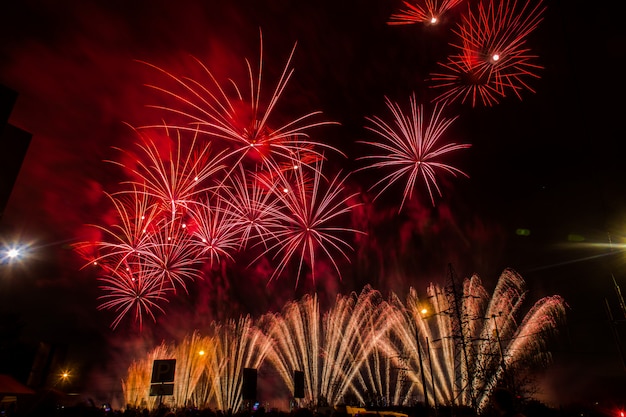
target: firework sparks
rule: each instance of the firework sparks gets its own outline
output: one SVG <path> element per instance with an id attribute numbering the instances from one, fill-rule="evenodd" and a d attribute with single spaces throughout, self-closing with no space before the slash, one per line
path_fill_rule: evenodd
<path id="1" fill-rule="evenodd" d="M 141 157 L 130 159 L 138 165 L 132 166 L 119 162 L 111 162 L 126 169 L 139 178 L 129 182 L 133 187 L 133 193 L 140 190 L 161 202 L 163 208 L 171 214 L 172 219 L 183 214 L 188 205 L 198 200 L 199 196 L 207 192 L 207 183 L 210 178 L 224 168 L 223 162 L 224 158 L 223 153 L 219 153 L 210 159 L 210 142 L 201 144 L 195 131 L 188 144 L 184 144 L 181 135 L 181 131 L 177 131 L 175 140 L 170 138 L 171 129 L 166 129 L 166 137 L 146 133 L 140 134 L 141 142 L 137 144 L 141 152 Z M 162 147 L 168 151 L 163 152 Z"/>
<path id="2" fill-rule="evenodd" d="M 164 288 L 161 281 L 153 276 L 139 260 L 134 260 L 114 270 L 109 270 L 106 276 L 99 278 L 104 284 L 100 288 L 106 293 L 98 298 L 103 301 L 97 308 L 116 311 L 117 315 L 110 325 L 114 330 L 127 315 L 131 315 L 141 330 L 143 325 L 144 317 L 149 317 L 156 322 L 155 311 L 165 313 L 161 305 L 167 302 L 167 293 L 170 288 Z"/>
<path id="3" fill-rule="evenodd" d="M 305 397 L 308 401 L 314 401 L 321 396 L 332 404 L 336 403 L 350 389 L 351 381 L 356 378 L 361 366 L 377 343 L 380 336 L 384 334 L 385 322 L 376 314 L 382 302 L 380 293 L 367 286 L 360 294 L 353 293 L 348 296 L 337 296 L 334 308 L 324 315 L 320 314 L 319 304 L 316 296 L 307 296 L 296 302 L 290 302 L 283 309 L 280 315 L 269 315 L 264 318 L 263 326 L 268 334 L 274 341 L 274 348 L 268 358 L 275 366 L 290 390 L 293 390 L 291 374 L 296 370 L 304 371 L 306 392 Z"/>
<path id="4" fill-rule="evenodd" d="M 152 273 L 160 279 L 164 286 L 171 286 L 175 291 L 179 286 L 187 293 L 187 282 L 192 282 L 203 277 L 199 268 L 205 261 L 205 255 L 199 251 L 191 235 L 186 228 L 186 223 L 179 221 L 170 222 L 164 219 L 157 230 L 149 234 L 150 240 L 146 251 L 141 254 Z"/>
<path id="5" fill-rule="evenodd" d="M 462 2 L 464 0 L 445 0 L 441 1 L 437 0 L 418 0 L 413 3 L 406 1 L 403 2 L 405 8 L 400 10 L 392 15 L 388 23 L 391 25 L 400 25 L 426 22 L 432 24 L 437 24 L 445 13 Z"/>
<path id="6" fill-rule="evenodd" d="M 419 298 L 416 290 L 411 288 L 404 304 L 393 292 L 386 302 L 379 292 L 367 286 L 359 295 L 337 296 L 334 306 L 323 314 L 316 295 L 308 295 L 286 304 L 280 313 L 267 313 L 255 325 L 249 317 L 243 317 L 238 321 L 230 320 L 225 324 L 215 323 L 203 349 L 211 349 L 211 355 L 205 359 L 197 357 L 200 345 L 184 342 L 182 349 L 166 349 L 179 355 L 193 356 L 182 359 L 185 371 L 179 382 L 189 375 L 190 387 L 175 397 L 181 407 L 192 397 L 196 404 L 236 410 L 241 406 L 241 375 L 243 368 L 260 368 L 266 362 L 279 374 L 289 392 L 293 392 L 293 374 L 297 369 L 305 375 L 305 400 L 314 403 L 322 398 L 332 406 L 349 397 L 362 402 L 385 398 L 393 405 L 408 405 L 412 398 L 419 398 L 425 391 L 440 404 L 485 407 L 495 384 L 505 379 L 504 368 L 514 370 L 519 361 L 540 359 L 542 366 L 549 358 L 546 348 L 548 334 L 557 330 L 564 317 L 565 302 L 557 296 L 543 298 L 536 303 L 517 325 L 526 291 L 523 279 L 512 270 L 504 270 L 492 295 L 487 292 L 476 275 L 464 280 L 462 293 L 454 301 L 445 287 L 432 285 L 426 290 L 427 297 Z M 145 371 L 133 364 L 129 370 L 128 381 L 147 384 L 146 378 L 139 377 Z M 459 328 L 455 328 L 453 309 L 458 302 L 462 318 Z M 128 386 L 124 395 L 146 391 L 140 387 Z M 423 368 L 426 378 L 418 377 Z M 459 367 L 459 355 L 465 356 Z"/>
<path id="7" fill-rule="evenodd" d="M 248 173 L 241 165 L 239 171 L 229 177 L 230 185 L 220 188 L 222 199 L 232 214 L 235 227 L 241 232 L 239 249 L 244 249 L 250 241 L 257 239 L 267 250 L 269 238 L 275 238 L 273 231 L 280 227 L 280 220 L 279 201 L 273 193 L 266 191 L 263 187 L 259 187 L 255 178 L 259 177 L 259 173 Z"/>
<path id="8" fill-rule="evenodd" d="M 384 184 L 381 189 L 375 197 L 377 198 L 394 183 L 401 180 L 405 181 L 404 192 L 399 211 L 401 211 L 406 200 L 411 198 L 416 187 L 417 180 L 421 178 L 425 184 L 432 203 L 435 204 L 433 189 L 441 196 L 441 191 L 436 178 L 440 172 L 446 172 L 455 176 L 459 174 L 468 177 L 464 172 L 439 160 L 444 156 L 459 150 L 469 148 L 469 144 L 450 143 L 441 145 L 439 143 L 443 135 L 456 118 L 446 118 L 442 116 L 445 105 L 436 105 L 428 121 L 424 120 L 425 116 L 423 107 L 418 105 L 414 94 L 410 100 L 410 114 L 404 114 L 398 104 L 386 99 L 388 107 L 394 118 L 395 126 L 390 125 L 379 117 L 367 118 L 373 125 L 366 128 L 381 136 L 387 142 L 361 141 L 388 153 L 361 157 L 360 160 L 373 161 L 370 165 L 359 169 L 382 168 L 392 169 L 391 173 L 387 174 L 373 185 L 370 190 Z"/>
<path id="9" fill-rule="evenodd" d="M 295 256 L 299 258 L 296 276 L 296 287 L 303 269 L 303 264 L 309 265 L 311 276 L 315 282 L 315 263 L 318 256 L 323 255 L 331 262 L 340 277 L 340 270 L 335 257 L 336 253 L 349 260 L 346 251 L 352 247 L 338 235 L 345 233 L 359 233 L 359 231 L 349 228 L 334 225 L 335 220 L 347 213 L 356 205 L 350 202 L 358 194 L 344 195 L 344 184 L 346 177 L 341 178 L 341 172 L 326 183 L 321 174 L 323 161 L 319 161 L 312 170 L 309 178 L 304 166 L 288 171 L 293 173 L 293 181 L 283 173 L 279 174 L 277 183 L 265 183 L 275 194 L 283 205 L 280 228 L 274 232 L 277 242 L 271 245 L 264 253 L 276 251 L 280 262 L 269 280 L 276 279 Z"/>
<path id="10" fill-rule="evenodd" d="M 167 225 L 157 224 L 153 231 L 142 230 L 142 244 L 140 248 L 130 247 L 126 245 L 111 245 L 104 243 L 99 244 L 112 252 L 98 257 L 97 265 L 105 274 L 100 280 L 106 284 L 100 287 L 106 293 L 99 298 L 103 301 L 99 309 L 113 309 L 118 313 L 111 326 L 115 329 L 124 317 L 134 310 L 133 318 L 142 327 L 143 317 L 148 316 L 156 321 L 155 312 L 165 313 L 161 305 L 167 301 L 167 296 L 179 287 L 187 291 L 187 282 L 199 279 L 201 274 L 198 268 L 205 258 L 194 249 L 189 235 L 181 225 L 177 226 L 168 222 Z"/>
<path id="11" fill-rule="evenodd" d="M 108 227 L 97 225 L 92 226 L 102 233 L 103 237 L 99 242 L 81 242 L 73 246 L 90 263 L 86 265 L 108 265 L 110 269 L 115 270 L 122 264 L 126 262 L 128 257 L 147 250 L 149 238 L 148 230 L 152 230 L 154 223 L 158 221 L 158 211 L 152 199 L 144 193 L 140 193 L 135 188 L 134 193 L 127 193 L 121 196 L 106 194 L 113 204 L 115 218 L 118 223 Z"/>
<path id="12" fill-rule="evenodd" d="M 204 202 L 195 204 L 193 210 L 190 211 L 190 225 L 191 233 L 194 238 L 200 254 L 208 258 L 211 267 L 222 258 L 233 259 L 231 254 L 235 252 L 241 245 L 240 232 L 236 222 L 235 216 L 223 199 L 216 197 L 210 200 L 208 199 Z"/>
<path id="13" fill-rule="evenodd" d="M 146 64 L 161 72 L 174 81 L 180 92 L 152 85 L 151 87 L 176 100 L 181 107 L 152 106 L 189 119 L 189 126 L 176 126 L 177 129 L 198 131 L 212 138 L 220 138 L 236 148 L 228 155 L 238 158 L 233 167 L 248 158 L 271 169 L 278 169 L 280 161 L 300 161 L 293 156 L 309 152 L 321 157 L 320 148 L 341 152 L 333 146 L 309 139 L 308 131 L 315 127 L 337 123 L 328 121 L 311 121 L 322 113 L 316 110 L 276 127 L 270 126 L 273 113 L 294 71 L 290 66 L 296 46 L 293 47 L 278 81 L 267 102 L 263 103 L 262 98 L 263 54 L 263 41 L 261 35 L 261 42 L 259 66 L 256 75 L 248 59 L 246 63 L 249 77 L 249 98 L 244 98 L 243 90 L 233 80 L 229 81 L 234 92 L 229 95 L 228 89 L 221 85 L 206 65 L 196 59 L 196 61 L 208 79 L 207 83 L 179 76 L 150 64 Z"/>
<path id="14" fill-rule="evenodd" d="M 470 100 L 474 107 L 479 99 L 483 105 L 490 106 L 497 103 L 511 91 L 521 100 L 521 90 L 534 91 L 527 82 L 527 78 L 539 78 L 537 71 L 543 67 L 533 63 L 537 57 L 526 46 L 526 41 L 530 33 L 535 30 L 542 19 L 544 9 L 539 1 L 533 8 L 526 0 L 519 7 L 517 0 L 497 1 L 479 1 L 475 13 L 471 8 L 455 32 L 461 40 L 460 45 L 453 45 L 460 52 L 448 58 L 448 62 L 440 64 L 444 71 L 431 74 L 432 87 L 446 89 L 434 100 L 439 101 L 459 101 L 463 103 Z"/>

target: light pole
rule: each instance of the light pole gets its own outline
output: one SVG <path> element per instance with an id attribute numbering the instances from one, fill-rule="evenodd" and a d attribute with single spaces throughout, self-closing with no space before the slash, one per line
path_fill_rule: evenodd
<path id="1" fill-rule="evenodd" d="M 425 405 L 428 410 L 429 407 L 428 394 L 427 389 L 424 368 L 422 358 L 421 350 L 421 346 L 419 338 L 419 334 L 418 330 L 417 321 L 415 321 L 415 332 L 416 346 L 418 355 L 418 359 L 421 372 L 421 376 L 423 391 Z"/>
<path id="2" fill-rule="evenodd" d="M 431 385 L 433 393 L 433 399 L 434 403 L 435 415 L 437 415 L 438 404 L 437 403 L 437 396 L 435 390 L 434 374 L 432 364 L 429 339 L 427 336 L 426 339 L 427 351 L 429 366 L 431 377 Z"/>
<path id="3" fill-rule="evenodd" d="M 499 317 L 503 314 L 500 311 L 497 316 L 493 313 L 491 317 L 494 321 L 494 330 L 496 338 L 498 345 L 499 352 L 501 365 L 506 383 L 508 385 L 509 380 L 508 379 L 505 358 L 504 360 L 504 355 L 503 351 L 497 323 L 497 317 Z"/>

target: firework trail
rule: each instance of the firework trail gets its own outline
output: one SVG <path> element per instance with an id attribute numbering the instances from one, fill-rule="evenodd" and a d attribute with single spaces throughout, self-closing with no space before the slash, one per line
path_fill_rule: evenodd
<path id="1" fill-rule="evenodd" d="M 230 210 L 230 206 L 226 204 L 224 200 L 216 196 L 212 199 L 208 199 L 203 202 L 196 203 L 190 211 L 190 220 L 188 227 L 201 255 L 208 258 L 210 266 L 220 262 L 220 258 L 233 260 L 232 253 L 236 252 L 241 246 L 240 230 L 234 213 Z"/>
<path id="2" fill-rule="evenodd" d="M 156 322 L 155 311 L 165 313 L 161 305 L 168 301 L 166 295 L 172 289 L 163 286 L 162 282 L 151 274 L 150 268 L 146 268 L 140 261 L 136 260 L 120 267 L 99 278 L 103 284 L 99 288 L 106 293 L 98 298 L 101 302 L 97 309 L 113 310 L 117 315 L 110 326 L 115 329 L 126 316 L 130 315 L 142 330 L 144 317 L 149 317 Z"/>
<path id="3" fill-rule="evenodd" d="M 122 387 L 126 404 L 136 408 L 142 408 L 155 409 L 158 404 L 156 403 L 157 397 L 149 395 L 150 391 L 150 384 L 153 364 L 155 360 L 171 359 L 171 348 L 164 343 L 162 343 L 147 354 L 145 358 L 133 361 L 130 365 L 128 375 L 126 379 L 122 380 Z"/>
<path id="4" fill-rule="evenodd" d="M 353 229 L 336 225 L 337 220 L 343 215 L 348 213 L 356 204 L 351 202 L 357 194 L 344 195 L 344 185 L 346 178 L 339 173 L 327 182 L 321 175 L 323 162 L 319 160 L 308 174 L 305 165 L 297 165 L 286 173 L 280 171 L 275 182 L 267 182 L 267 178 L 258 178 L 279 200 L 282 205 L 281 209 L 280 226 L 273 232 L 276 242 L 271 244 L 263 254 L 274 253 L 274 259 L 279 258 L 278 265 L 271 276 L 270 281 L 280 276 L 283 271 L 294 257 L 298 257 L 298 266 L 296 276 L 296 286 L 297 286 L 305 264 L 310 268 L 312 281 L 315 281 L 315 264 L 318 257 L 323 256 L 331 262 L 340 278 L 341 274 L 335 255 L 339 255 L 349 261 L 346 251 L 351 249 L 350 245 L 340 234 L 360 232 Z"/>
<path id="5" fill-rule="evenodd" d="M 258 368 L 264 360 L 271 348 L 271 341 L 259 329 L 254 326 L 251 317 L 241 317 L 238 321 L 230 320 L 224 324 L 216 323 L 211 332 L 214 338 L 214 354 L 207 363 L 207 383 L 211 386 L 209 403 L 216 403 L 217 409 L 238 411 L 242 405 L 242 384 L 244 368 Z"/>
<path id="6" fill-rule="evenodd" d="M 547 346 L 548 338 L 564 321 L 566 304 L 560 296 L 541 298 L 524 316 L 520 307 L 526 295 L 524 280 L 515 272 L 507 268 L 502 274 L 492 295 L 487 292 L 476 275 L 465 280 L 460 298 L 463 321 L 459 334 L 454 331 L 451 299 L 445 288 L 431 284 L 422 299 L 412 287 L 404 303 L 393 292 L 386 302 L 379 292 L 367 286 L 359 295 L 337 296 L 334 307 L 323 313 L 316 295 L 308 295 L 286 304 L 279 313 L 267 313 L 255 325 L 249 317 L 211 325 L 207 339 L 194 335 L 185 340 L 202 340 L 202 345 L 184 341 L 181 348 L 168 348 L 184 364 L 180 384 L 190 381 L 184 392 L 175 397 L 181 407 L 190 399 L 196 404 L 236 410 L 241 407 L 241 376 L 243 368 L 258 368 L 267 363 L 281 378 L 288 390 L 293 392 L 293 375 L 296 369 L 305 373 L 305 401 L 312 404 L 322 399 L 333 405 L 350 398 L 361 404 L 376 398 L 380 404 L 408 405 L 425 392 L 440 405 L 485 407 L 496 384 L 507 382 L 507 371 L 517 373 L 519 365 L 526 370 L 533 364 L 544 366 L 551 360 Z M 124 394 L 145 392 L 145 388 L 130 384 L 146 384 L 145 369 L 133 362 L 130 369 Z M 467 350 L 466 360 L 458 366 L 457 358 L 461 349 Z M 200 349 L 211 352 L 204 358 L 197 357 Z M 152 366 L 151 362 L 143 361 L 144 367 Z M 458 343 L 460 339 L 467 340 L 467 344 Z"/>
<path id="7" fill-rule="evenodd" d="M 316 296 L 306 296 L 298 301 L 288 303 L 279 314 L 267 315 L 262 319 L 260 325 L 273 341 L 274 346 L 268 358 L 282 377 L 289 390 L 293 392 L 292 376 L 296 370 L 304 371 L 305 385 L 305 401 L 314 402 L 323 397 L 331 404 L 337 403 L 346 393 L 351 391 L 351 382 L 354 378 L 384 332 L 385 324 L 376 313 L 382 301 L 379 293 L 367 287 L 358 295 L 354 292 L 349 296 L 337 296 L 334 308 L 324 315 L 320 314 L 319 304 Z"/>
<path id="8" fill-rule="evenodd" d="M 249 97 L 245 98 L 241 88 L 231 79 L 229 89 L 220 83 L 205 64 L 196 59 L 197 63 L 207 78 L 207 82 L 178 76 L 151 64 L 147 64 L 164 74 L 175 83 L 177 89 L 168 89 L 153 85 L 148 86 L 175 100 L 179 107 L 161 106 L 151 106 L 177 116 L 181 116 L 189 122 L 185 125 L 174 125 L 177 129 L 193 131 L 224 140 L 226 144 L 233 147 L 229 155 L 237 160 L 229 165 L 234 166 L 247 160 L 273 170 L 278 169 L 280 161 L 290 161 L 301 163 L 299 156 L 308 152 L 321 158 L 320 148 L 341 152 L 332 146 L 310 139 L 307 132 L 312 128 L 337 123 L 328 121 L 312 121 L 322 113 L 318 111 L 308 113 L 286 123 L 271 127 L 273 113 L 294 71 L 290 66 L 296 46 L 294 46 L 273 91 L 267 100 L 262 100 L 263 52 L 263 40 L 261 34 L 259 67 L 255 74 L 250 62 L 246 59 L 249 81 Z"/>
<path id="9" fill-rule="evenodd" d="M 402 25 L 427 22 L 431 24 L 437 24 L 439 21 L 442 15 L 462 2 L 463 0 L 419 0 L 412 2 L 404 1 L 403 3 L 405 8 L 400 10 L 392 15 L 388 24 L 391 25 Z"/>
<path id="10" fill-rule="evenodd" d="M 206 364 L 212 360 L 215 351 L 214 346 L 214 340 L 210 337 L 202 336 L 197 330 L 190 335 L 185 337 L 172 351 L 171 358 L 176 359 L 176 367 L 173 396 L 181 403 L 187 406 L 196 405 L 208 405 L 195 395 L 196 388 L 201 381 L 205 374 Z"/>
<path id="11" fill-rule="evenodd" d="M 220 152 L 211 158 L 210 142 L 202 142 L 198 137 L 198 132 L 194 131 L 191 138 L 182 137 L 189 132 L 166 128 L 166 135 L 162 136 L 152 132 L 138 132 L 141 141 L 136 143 L 141 153 L 137 156 L 129 155 L 127 151 L 120 149 L 133 164 L 113 161 L 108 161 L 121 167 L 137 178 L 122 184 L 132 184 L 132 195 L 139 190 L 159 201 L 164 211 L 171 213 L 172 219 L 185 214 L 189 204 L 196 202 L 209 188 L 209 180 L 224 168 L 224 153 Z M 175 139 L 170 138 L 173 133 L 177 133 Z"/>
<path id="12" fill-rule="evenodd" d="M 276 238 L 273 231 L 280 227 L 281 214 L 279 208 L 279 199 L 271 192 L 259 184 L 258 178 L 262 178 L 260 173 L 248 172 L 240 165 L 238 171 L 229 176 L 228 183 L 219 190 L 223 201 L 228 206 L 227 210 L 231 213 L 235 227 L 239 230 L 239 250 L 245 249 L 250 242 L 261 244 L 267 250 L 269 238 Z M 267 178 L 263 181 L 268 185 L 274 182 Z"/>
<path id="13" fill-rule="evenodd" d="M 177 405 L 182 406 L 191 400 L 195 404 L 236 410 L 241 407 L 241 376 L 243 368 L 258 368 L 267 363 L 281 378 L 288 390 L 293 392 L 293 375 L 296 369 L 305 373 L 305 401 L 313 404 L 321 400 L 333 405 L 350 398 L 362 404 L 375 398 L 382 404 L 409 405 L 416 398 L 423 398 L 424 392 L 439 405 L 485 407 L 495 385 L 507 381 L 507 371 L 517 372 L 517 366 L 526 369 L 533 364 L 543 366 L 551 360 L 546 346 L 550 336 L 563 323 L 566 304 L 560 296 L 542 298 L 523 316 L 521 306 L 526 294 L 525 283 L 517 273 L 508 269 L 502 273 L 492 295 L 487 292 L 476 275 L 465 280 L 459 299 L 463 318 L 460 333 L 455 333 L 450 295 L 445 288 L 431 284 L 421 299 L 414 289 L 410 290 L 404 303 L 392 292 L 386 302 L 379 292 L 367 286 L 359 295 L 337 296 L 334 306 L 325 313 L 321 312 L 317 295 L 307 295 L 298 300 L 287 303 L 279 313 L 269 313 L 261 317 L 255 325 L 249 317 L 211 325 L 208 339 L 193 335 L 178 348 L 164 349 L 184 364 L 178 382 L 191 381 L 185 391 L 176 396 Z M 131 385 L 148 383 L 143 374 L 152 362 L 131 363 L 125 389 L 128 402 L 137 401 L 137 392 L 146 392 L 144 387 Z M 467 350 L 465 360 L 458 366 L 457 358 L 463 349 Z M 197 356 L 200 349 L 208 353 L 204 359 Z M 468 341 L 463 348 L 460 339 Z"/>
<path id="14" fill-rule="evenodd" d="M 540 360 L 544 366 L 550 355 L 545 353 L 547 338 L 563 322 L 566 304 L 560 296 L 546 297 L 538 301 L 523 317 L 519 326 L 520 310 L 526 295 L 524 280 L 515 271 L 507 269 L 501 275 L 493 293 L 490 297 L 476 274 L 463 282 L 463 293 L 460 300 L 463 320 L 460 334 L 454 334 L 452 307 L 449 296 L 443 288 L 432 285 L 428 288 L 426 299 L 419 299 L 416 292 L 412 290 L 403 305 L 397 297 L 392 297 L 390 305 L 394 306 L 397 317 L 393 322 L 391 333 L 382 348 L 395 357 L 409 357 L 409 373 L 416 393 L 421 393 L 424 389 L 441 404 L 453 404 L 475 406 L 480 410 L 487 405 L 491 392 L 498 383 L 512 376 L 505 373 L 520 364 L 527 367 L 530 361 Z M 422 367 L 417 352 L 420 348 L 426 383 L 425 388 L 418 372 Z M 461 368 L 455 369 L 455 356 L 461 353 L 465 355 Z M 466 341 L 465 352 L 460 352 L 460 337 Z"/>
<path id="15" fill-rule="evenodd" d="M 410 113 L 405 114 L 399 105 L 386 98 L 387 106 L 394 117 L 394 126 L 389 124 L 379 117 L 366 118 L 373 125 L 365 127 L 383 138 L 385 142 L 371 141 L 360 142 L 372 146 L 385 153 L 360 157 L 359 160 L 372 161 L 372 163 L 358 170 L 377 168 L 388 169 L 392 171 L 376 182 L 369 190 L 382 186 L 375 198 L 376 199 L 393 184 L 399 181 L 404 181 L 404 194 L 399 208 L 400 212 L 406 200 L 411 198 L 416 187 L 417 181 L 421 179 L 425 184 L 432 203 L 434 205 L 434 190 L 440 197 L 442 194 L 437 181 L 438 174 L 444 171 L 455 176 L 459 174 L 468 177 L 463 171 L 441 161 L 442 157 L 459 150 L 470 148 L 469 144 L 448 143 L 440 145 L 441 138 L 456 118 L 446 118 L 442 116 L 445 105 L 436 105 L 429 119 L 425 120 L 425 112 L 422 106 L 417 104 L 414 94 L 410 100 Z"/>
<path id="16" fill-rule="evenodd" d="M 451 102 L 458 101 L 465 102 L 470 100 L 473 107 L 479 101 L 484 105 L 491 106 L 511 92 L 521 99 L 521 90 L 534 91 L 526 80 L 530 78 L 539 78 L 537 71 L 543 68 L 533 62 L 537 58 L 526 45 L 527 38 L 536 28 L 541 21 L 544 9 L 539 1 L 534 7 L 527 1 L 508 0 L 504 1 L 486 0 L 478 2 L 475 12 L 471 6 L 467 14 L 454 32 L 460 38 L 460 44 L 453 45 L 460 52 L 449 57 L 446 63 L 440 63 L 442 71 L 431 74 L 433 87 L 445 90 L 434 100 Z"/>

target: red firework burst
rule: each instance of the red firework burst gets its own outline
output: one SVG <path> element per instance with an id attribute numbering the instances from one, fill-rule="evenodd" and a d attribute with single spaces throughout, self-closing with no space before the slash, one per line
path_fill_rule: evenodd
<path id="1" fill-rule="evenodd" d="M 469 144 L 448 143 L 440 145 L 441 137 L 457 117 L 449 119 L 442 116 L 445 105 L 437 105 L 428 120 L 424 120 L 424 111 L 422 105 L 418 106 L 414 94 L 410 100 L 410 114 L 404 114 L 398 104 L 392 102 L 387 98 L 387 105 L 394 118 L 395 126 L 390 125 L 379 117 L 367 118 L 373 125 L 365 127 L 382 137 L 386 142 L 372 141 L 364 141 L 360 142 L 376 147 L 385 153 L 357 158 L 373 163 L 358 170 L 374 168 L 386 168 L 392 171 L 376 182 L 369 190 L 382 186 L 375 198 L 377 198 L 394 183 L 401 180 L 405 181 L 403 198 L 399 210 L 401 210 L 407 198 L 411 198 L 417 182 L 421 178 L 425 184 L 433 206 L 434 202 L 433 188 L 441 197 L 441 191 L 437 181 L 437 175 L 441 172 L 446 172 L 455 176 L 459 174 L 467 176 L 463 171 L 441 161 L 442 157 L 458 150 L 469 148 Z"/>
<path id="2" fill-rule="evenodd" d="M 533 62 L 537 58 L 525 44 L 529 35 L 542 20 L 543 8 L 540 1 L 533 7 L 529 2 L 524 2 L 520 5 L 517 0 L 498 1 L 494 0 L 479 1 L 475 12 L 471 8 L 455 32 L 460 37 L 460 44 L 453 45 L 460 52 L 449 57 L 446 63 L 440 63 L 443 71 L 431 74 L 432 87 L 446 89 L 434 100 L 439 101 L 471 101 L 473 107 L 479 99 L 485 105 L 497 104 L 499 100 L 511 92 L 521 99 L 521 90 L 534 91 L 526 80 L 530 78 L 539 78 L 537 71 L 543 68 Z"/>
<path id="3" fill-rule="evenodd" d="M 393 25 L 400 25 L 426 22 L 432 24 L 437 24 L 441 18 L 441 16 L 454 7 L 461 3 L 463 0 L 418 0 L 414 2 L 403 1 L 403 3 L 405 8 L 400 10 L 392 15 L 388 24 Z"/>
<path id="4" fill-rule="evenodd" d="M 186 291 L 187 282 L 200 278 L 199 267 L 204 260 L 203 256 L 195 249 L 183 223 L 178 219 L 173 221 L 159 209 L 159 204 L 153 196 L 135 189 L 135 193 L 125 192 L 121 195 L 109 196 L 114 206 L 114 221 L 110 227 L 94 226 L 102 233 L 102 238 L 96 242 L 83 242 L 76 245 L 76 249 L 88 259 L 90 265 L 98 267 L 100 278 L 106 285 L 101 287 L 106 294 L 100 298 L 105 301 L 98 308 L 115 310 L 118 314 L 111 326 L 115 328 L 129 312 L 134 311 L 134 318 L 141 324 L 143 316 L 148 315 L 154 319 L 154 309 L 163 312 L 159 304 L 167 299 L 168 294 L 175 293 L 177 288 L 182 288 Z"/>
<path id="5" fill-rule="evenodd" d="M 220 261 L 220 258 L 226 258 L 232 260 L 232 253 L 236 252 L 241 245 L 240 234 L 237 224 L 235 215 L 228 209 L 228 205 L 220 198 L 217 197 L 200 203 L 196 203 L 190 213 L 191 220 L 190 231 L 194 239 L 194 244 L 201 255 L 209 259 L 210 265 Z"/>
<path id="6" fill-rule="evenodd" d="M 220 83 L 205 64 L 199 60 L 195 60 L 207 78 L 207 82 L 181 77 L 151 64 L 145 63 L 164 74 L 176 84 L 177 90 L 151 85 L 151 87 L 175 99 L 180 107 L 162 106 L 151 106 L 183 117 L 189 120 L 189 125 L 175 127 L 183 130 L 187 129 L 196 130 L 213 138 L 221 138 L 234 148 L 229 155 L 238 158 L 232 167 L 247 158 L 273 169 L 277 168 L 280 161 L 294 160 L 294 156 L 310 152 L 321 156 L 319 148 L 339 151 L 332 146 L 309 139 L 308 130 L 314 127 L 337 123 L 328 121 L 312 121 L 322 112 L 316 111 L 305 114 L 289 122 L 271 126 L 270 120 L 294 70 L 290 66 L 295 49 L 295 44 L 273 91 L 267 100 L 262 101 L 263 44 L 261 35 L 260 61 L 256 75 L 247 59 L 246 63 L 249 77 L 249 97 L 245 97 L 238 85 L 230 78 L 228 88 Z"/>
<path id="7" fill-rule="evenodd" d="M 224 168 L 224 152 L 212 156 L 209 142 L 202 143 L 197 136 L 197 132 L 192 132 L 194 136 L 183 142 L 182 136 L 185 132 L 166 129 L 166 136 L 159 136 L 153 133 L 144 132 L 140 137 L 141 141 L 137 145 L 140 150 L 140 155 L 130 159 L 134 165 L 117 162 L 112 163 L 122 166 L 138 179 L 126 182 L 132 185 L 132 195 L 137 189 L 159 201 L 163 210 L 171 214 L 172 218 L 183 215 L 188 206 L 196 201 L 207 192 L 209 179 Z M 171 139 L 171 133 L 176 133 L 175 139 Z"/>
<path id="8" fill-rule="evenodd" d="M 335 225 L 336 221 L 341 215 L 348 213 L 356 204 L 350 203 L 358 193 L 344 194 L 344 183 L 347 177 L 341 177 L 341 172 L 327 182 L 321 173 L 323 163 L 321 159 L 315 166 L 310 168 L 310 174 L 304 171 L 308 168 L 304 165 L 290 171 L 294 178 L 288 178 L 282 171 L 277 182 L 264 184 L 273 191 L 282 204 L 280 226 L 273 234 L 277 240 L 264 253 L 275 253 L 274 259 L 279 259 L 278 265 L 270 278 L 270 281 L 278 277 L 293 258 L 298 258 L 298 267 L 296 277 L 297 286 L 305 264 L 310 267 L 312 280 L 315 280 L 315 265 L 317 257 L 323 256 L 331 262 L 340 278 L 341 274 L 335 256 L 339 255 L 349 260 L 346 251 L 351 249 L 351 245 L 341 237 L 346 233 L 363 233 L 356 230 Z"/>
<path id="9" fill-rule="evenodd" d="M 113 310 L 117 314 L 111 325 L 114 330 L 127 315 L 131 315 L 142 329 L 144 317 L 149 317 L 156 322 L 155 311 L 164 312 L 161 304 L 168 302 L 166 295 L 172 288 L 163 288 L 162 283 L 144 270 L 142 263 L 135 260 L 130 264 L 114 270 L 108 270 L 106 275 L 98 279 L 105 284 L 99 287 L 106 293 L 98 298 L 103 301 L 97 308 L 101 310 Z"/>

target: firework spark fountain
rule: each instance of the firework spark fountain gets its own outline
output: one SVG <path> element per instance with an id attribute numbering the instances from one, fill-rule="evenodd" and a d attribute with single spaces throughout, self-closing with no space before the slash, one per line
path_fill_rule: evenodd
<path id="1" fill-rule="evenodd" d="M 297 369 L 304 373 L 306 391 L 305 398 L 310 403 L 324 397 L 331 405 L 339 402 L 346 393 L 350 391 L 352 379 L 356 376 L 361 366 L 374 348 L 385 327 L 385 322 L 377 313 L 382 302 L 380 293 L 368 287 L 358 295 L 354 293 L 349 296 L 338 296 L 335 305 L 329 312 L 321 316 L 317 296 L 307 296 L 296 302 L 287 303 L 281 313 L 264 317 L 262 327 L 274 341 L 274 348 L 268 358 L 274 365 L 290 390 L 293 390 L 292 376 Z"/>
<path id="2" fill-rule="evenodd" d="M 523 317 L 521 308 L 526 294 L 524 280 L 515 272 L 507 268 L 501 275 L 492 296 L 487 292 L 476 275 L 464 281 L 460 299 L 463 321 L 459 335 L 454 332 L 451 298 L 445 288 L 433 284 L 426 290 L 426 297 L 420 298 L 414 289 L 410 290 L 404 304 L 393 292 L 386 302 L 379 292 L 367 287 L 358 295 L 338 296 L 335 305 L 327 313 L 322 313 L 316 295 L 287 303 L 280 313 L 266 314 L 254 326 L 249 317 L 212 327 L 212 359 L 204 361 L 204 375 L 193 379 L 195 385 L 179 401 L 194 397 L 195 403 L 237 409 L 241 406 L 241 372 L 244 367 L 258 368 L 265 362 L 275 369 L 289 391 L 293 391 L 293 373 L 298 369 L 305 374 L 305 402 L 313 404 L 321 400 L 332 405 L 342 402 L 358 406 L 377 398 L 380 404 L 408 405 L 425 392 L 440 405 L 473 406 L 482 409 L 497 383 L 514 383 L 507 371 L 549 361 L 550 355 L 546 348 L 549 337 L 564 320 L 565 302 L 559 295 L 540 299 Z M 144 389 L 131 384 L 145 384 L 144 369 L 134 363 L 130 368 L 125 384 L 127 397 Z M 456 366 L 455 358 L 460 348 L 459 338 L 465 338 L 466 360 L 461 368 Z M 196 355 L 193 349 L 182 349 L 182 354 Z M 198 368 L 188 372 L 199 375 Z M 426 377 L 419 378 L 422 371 Z"/>

